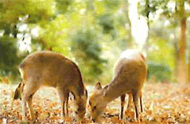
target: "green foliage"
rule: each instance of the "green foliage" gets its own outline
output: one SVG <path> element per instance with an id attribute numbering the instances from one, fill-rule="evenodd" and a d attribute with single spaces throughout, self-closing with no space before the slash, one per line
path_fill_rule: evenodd
<path id="1" fill-rule="evenodd" d="M 112 15 L 110 14 L 106 14 L 99 17 L 99 23 L 103 28 L 103 33 L 108 34 L 106 33 L 110 33 L 113 29 L 114 31 L 114 19 Z"/>
<path id="2" fill-rule="evenodd" d="M 115 16 L 113 14 L 109 13 L 105 13 L 104 15 L 100 15 L 98 18 L 98 24 L 102 27 L 103 31 L 104 36 L 105 35 L 109 34 L 112 38 L 112 40 L 115 40 L 117 38 L 118 32 L 121 34 L 124 33 L 126 33 L 126 29 L 123 33 L 122 27 L 124 26 L 121 24 L 117 24 L 120 23 L 118 22 L 122 20 L 118 19 L 115 19 Z M 121 32 L 117 31 L 120 30 Z M 119 23 L 116 23 L 117 22 Z"/>
<path id="3" fill-rule="evenodd" d="M 174 61 L 174 49 L 172 45 L 172 43 L 165 39 L 160 37 L 152 36 L 150 39 L 150 44 L 152 44 L 152 51 L 149 52 L 148 55 L 149 53 L 148 57 L 150 61 L 155 61 L 162 62 L 166 64 L 172 69 L 174 69 L 175 64 Z"/>
<path id="4" fill-rule="evenodd" d="M 105 5 L 108 9 L 108 10 L 113 12 L 118 10 L 118 8 L 120 5 L 122 1 L 123 0 L 103 0 L 103 1 Z"/>
<path id="5" fill-rule="evenodd" d="M 172 80 L 171 79 L 172 73 L 171 69 L 167 64 L 156 62 L 151 61 L 149 62 L 148 63 L 148 79 L 152 78 L 151 77 L 151 76 L 155 76 L 156 77 L 156 81 L 163 82 Z"/>
<path id="6" fill-rule="evenodd" d="M 40 39 L 38 39 L 42 44 L 45 49 L 49 49 L 50 48 L 54 51 L 61 53 L 64 53 L 62 54 L 67 55 L 68 53 L 68 42 L 66 42 L 67 36 L 67 31 L 66 33 L 65 29 L 69 28 L 69 25 L 66 18 L 64 17 L 66 16 L 61 15 L 57 17 L 52 21 L 46 25 L 45 24 L 44 29 L 41 29 L 40 34 Z"/>
<path id="7" fill-rule="evenodd" d="M 100 57 L 102 50 L 97 40 L 97 36 L 95 32 L 91 30 L 81 31 L 82 30 L 78 31 L 77 32 L 73 37 L 72 42 L 72 52 L 73 52 L 75 57 L 81 68 L 84 75 L 85 75 L 84 79 L 89 83 L 91 83 L 92 82 L 94 78 L 98 78 L 98 76 L 102 74 L 103 70 L 103 64 L 107 61 Z"/>
<path id="8" fill-rule="evenodd" d="M 15 39 L 11 38 L 7 36 L 3 36 L 5 37 L 0 37 L 0 76 L 5 76 L 12 75 L 16 77 L 17 75 L 18 77 L 19 71 L 18 73 L 18 68 L 17 68 L 20 61 L 20 59 L 17 55 L 17 49 Z"/>
<path id="9" fill-rule="evenodd" d="M 65 13 L 65 11 L 66 11 L 68 7 L 71 3 L 73 0 L 55 0 L 56 4 L 57 12 L 60 13 Z"/>
<path id="10" fill-rule="evenodd" d="M 4 10 L 2 11 L 1 12 L 1 21 L 5 23 L 11 24 L 12 23 L 17 23 L 19 22 L 19 18 L 22 18 L 28 16 L 27 21 L 27 23 L 35 23 L 39 22 L 42 24 L 45 22 L 43 21 L 51 20 L 53 17 L 54 12 L 53 11 L 53 6 L 54 0 L 45 0 L 47 1 L 39 0 L 2 0 L 0 3 L 1 4 L 3 5 L 1 10 Z"/>
<path id="11" fill-rule="evenodd" d="M 162 82 L 169 81 L 173 80 L 175 78 L 172 78 L 174 67 L 175 69 L 175 62 L 174 51 L 173 42 L 169 40 L 169 38 L 171 34 L 168 29 L 164 30 L 161 29 L 163 29 L 162 25 L 158 22 L 151 28 L 151 36 L 149 40 L 149 42 L 151 45 L 151 51 L 149 51 L 148 56 L 150 62 L 148 63 L 149 69 L 148 67 L 149 72 L 148 77 L 151 78 L 153 78 L 150 76 L 154 76 L 156 77 L 156 81 Z"/>
<path id="12" fill-rule="evenodd" d="M 95 82 L 94 80 L 105 81 L 102 83 L 108 83 L 112 77 L 113 67 L 116 60 L 122 51 L 131 45 L 131 38 L 129 35 L 131 30 L 127 13 L 127 8 L 125 3 L 128 0 L 49 0 L 0 0 L 0 30 L 1 42 L 6 46 L 1 49 L 1 53 L 4 53 L 5 48 L 9 49 L 9 45 L 6 45 L 5 42 L 14 44 L 22 39 L 19 37 L 25 34 L 31 38 L 32 44 L 30 45 L 32 53 L 37 50 L 44 50 L 48 49 L 57 52 L 61 53 L 66 56 L 77 62 L 84 76 L 86 83 Z M 171 38 L 171 34 L 174 30 L 173 29 L 179 26 L 175 18 L 172 23 L 170 18 L 170 22 L 174 25 L 168 30 L 167 26 L 163 26 L 163 19 L 160 24 L 155 20 L 155 25 L 151 27 L 149 44 L 151 49 L 148 54 L 148 57 L 151 62 L 159 62 L 157 63 L 152 63 L 151 68 L 153 68 L 153 73 L 151 70 L 150 75 L 155 74 L 157 68 L 161 67 L 164 71 L 168 73 L 164 76 L 156 73 L 159 81 L 169 79 L 169 70 L 165 69 L 168 67 L 172 71 L 175 65 L 174 60 L 174 50 Z M 140 2 L 139 7 L 141 15 L 148 17 L 150 13 L 154 14 L 160 10 L 163 10 L 161 14 L 165 17 L 172 17 L 176 14 L 167 7 L 171 0 L 146 0 Z M 0 72 L 6 75 L 11 73 L 11 66 L 7 66 L 4 72 Z M 25 31 L 20 31 L 19 29 L 23 24 L 28 26 Z M 31 33 L 34 28 L 38 29 L 36 37 Z M 16 53 L 23 53 L 20 51 L 16 50 L 14 57 L 16 57 Z M 12 69 L 14 69 L 14 65 L 12 65 Z M 171 1 L 175 3 L 177 1 Z M 15 39 L 11 38 L 15 36 Z M 18 38 L 16 37 L 18 33 Z M 167 18 L 164 21 L 169 19 Z M 1 65 L 1 67 L 5 67 Z"/>
<path id="13" fill-rule="evenodd" d="M 98 1 L 96 0 L 94 1 L 97 15 L 102 15 L 100 14 L 105 13 L 106 9 L 105 10 L 104 3 L 102 1 Z"/>
<path id="14" fill-rule="evenodd" d="M 30 2 L 28 2 L 28 6 L 30 7 L 27 8 L 28 12 L 26 14 L 30 17 L 27 20 L 28 23 L 34 24 L 39 23 L 42 27 L 54 18 L 54 13 L 55 15 L 53 8 L 54 0 L 45 0 L 47 1 L 39 0 L 32 0 L 32 1 L 30 0 Z"/>
<path id="15" fill-rule="evenodd" d="M 152 13 L 150 14 L 155 14 L 156 12 L 157 11 L 162 9 L 162 14 L 167 17 L 171 17 L 173 14 L 172 10 L 168 7 L 168 3 L 171 1 L 168 0 L 146 0 L 142 2 L 139 2 L 138 7 L 139 13 L 144 16 L 148 18 L 149 18 L 149 14 Z"/>

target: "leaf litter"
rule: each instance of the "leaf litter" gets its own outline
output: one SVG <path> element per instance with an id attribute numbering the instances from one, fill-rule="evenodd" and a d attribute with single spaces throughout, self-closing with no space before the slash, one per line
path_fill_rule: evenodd
<path id="1" fill-rule="evenodd" d="M 190 85 L 186 84 L 184 87 L 179 84 L 169 83 L 157 83 L 149 84 L 151 83 L 146 83 L 143 89 L 143 103 L 144 111 L 140 113 L 140 117 L 141 123 L 190 123 Z M 43 87 L 34 95 L 33 100 L 33 107 L 35 112 L 36 118 L 35 123 L 77 123 L 74 114 L 74 103 L 73 99 L 69 99 L 69 115 L 63 119 L 61 117 L 61 106 L 60 102 L 59 97 L 55 89 L 47 87 Z M 12 86 L 5 84 L 0 84 L 0 123 L 4 124 L 9 123 L 7 124 L 21 123 L 22 116 L 21 101 L 19 100 L 12 101 L 12 98 L 16 85 Z M 120 104 L 120 98 L 118 98 L 107 105 L 106 109 L 100 119 L 101 123 L 136 123 L 134 119 L 134 111 L 133 106 L 126 110 L 127 102 L 127 97 L 126 102 L 124 116 L 123 120 L 119 120 Z M 87 112 L 85 118 L 81 123 L 91 123 L 88 107 L 87 108 Z M 90 96 L 93 90 L 93 86 L 87 86 L 88 91 Z M 28 113 L 27 117 L 30 121 L 29 114 Z"/>

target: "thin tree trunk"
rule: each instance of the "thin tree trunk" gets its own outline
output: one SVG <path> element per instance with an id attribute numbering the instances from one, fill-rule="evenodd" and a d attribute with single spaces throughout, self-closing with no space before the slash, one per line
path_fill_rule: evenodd
<path id="1" fill-rule="evenodd" d="M 187 81 L 190 82 L 190 51 L 188 54 L 188 57 L 187 60 L 188 58 L 187 62 L 188 60 L 187 67 Z M 189 48 L 189 50 L 190 50 L 190 49 Z"/>
<path id="2" fill-rule="evenodd" d="M 179 78 L 178 77 L 179 72 L 178 68 L 179 64 L 179 54 L 178 41 L 176 40 L 176 36 L 174 39 L 174 45 L 175 53 L 174 51 L 175 62 L 174 75 L 175 79 Z"/>
<path id="3" fill-rule="evenodd" d="M 184 0 L 182 1 L 180 1 L 180 6 L 181 18 L 180 22 L 181 26 L 181 34 L 180 41 L 179 46 L 180 44 L 179 53 L 179 63 L 180 63 L 178 67 L 179 70 L 178 77 L 180 83 L 183 84 L 187 82 L 187 76 L 186 71 L 187 73 L 186 68 L 185 57 L 186 41 L 186 20 L 185 13 L 184 4 Z"/>
<path id="4" fill-rule="evenodd" d="M 178 77 L 179 73 L 179 69 L 178 71 L 180 63 L 179 62 L 179 47 L 178 43 L 179 45 L 178 41 L 179 39 L 175 36 L 177 35 L 175 29 L 173 34 L 174 36 L 174 53 L 175 61 L 174 59 L 175 63 L 174 61 L 175 64 L 173 76 L 174 76 L 175 81 L 179 81 Z M 178 9 L 178 4 L 176 0 L 175 5 L 175 10 L 177 13 Z"/>

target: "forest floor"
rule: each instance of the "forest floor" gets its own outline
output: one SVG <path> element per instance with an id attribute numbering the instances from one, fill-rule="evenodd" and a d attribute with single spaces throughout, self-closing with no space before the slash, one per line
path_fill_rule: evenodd
<path id="1" fill-rule="evenodd" d="M 190 85 L 188 84 L 184 86 L 180 86 L 179 84 L 169 83 L 165 84 L 157 83 L 152 84 L 146 83 L 143 89 L 143 100 L 144 112 L 140 113 L 140 117 L 141 123 L 190 123 Z M 58 95 L 55 89 L 46 87 L 43 87 L 34 95 L 33 100 L 33 106 L 37 119 L 33 122 L 38 123 L 77 123 L 74 114 L 74 104 L 73 100 L 69 100 L 69 116 L 64 118 L 64 122 L 60 115 L 61 111 L 61 107 Z M 21 123 L 22 113 L 21 105 L 21 101 L 17 100 L 13 101 L 12 98 L 16 85 L 0 84 L 0 124 L 3 123 L 3 124 L 10 123 L 10 124 Z M 123 120 L 119 120 L 118 117 L 120 110 L 120 100 L 118 97 L 117 99 L 108 104 L 107 108 L 104 114 L 101 119 L 101 123 L 135 123 L 133 117 L 134 119 L 134 113 L 133 109 L 125 110 L 125 115 Z M 92 123 L 89 116 L 87 108 L 87 112 L 84 119 L 83 123 Z M 94 88 L 93 86 L 87 86 L 88 91 L 90 96 Z M 29 113 L 28 116 L 29 119 Z"/>

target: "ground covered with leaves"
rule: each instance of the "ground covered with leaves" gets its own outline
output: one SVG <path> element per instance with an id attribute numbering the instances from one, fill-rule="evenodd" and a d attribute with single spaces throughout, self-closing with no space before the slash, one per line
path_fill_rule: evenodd
<path id="1" fill-rule="evenodd" d="M 143 101 L 144 111 L 140 115 L 140 119 L 142 123 L 190 123 L 190 85 L 188 84 L 184 86 L 177 84 L 164 84 L 158 83 L 152 84 L 146 83 L 143 89 Z M 64 119 L 65 120 L 61 119 L 61 107 L 58 95 L 55 89 L 46 87 L 39 90 L 34 96 L 33 101 L 33 107 L 35 111 L 36 118 L 35 123 L 77 123 L 74 114 L 74 108 L 75 110 L 73 99 L 69 100 L 69 116 Z M 12 96 L 15 89 L 17 85 L 0 84 L 0 123 L 21 123 L 22 115 L 21 103 L 20 100 L 12 101 Z M 125 110 L 125 116 L 123 120 L 119 120 L 118 117 L 120 109 L 120 100 L 119 98 L 108 104 L 107 108 L 101 118 L 101 123 L 134 123 L 134 115 L 133 106 L 131 109 Z M 83 121 L 85 123 L 92 123 L 87 110 L 87 112 Z M 93 90 L 93 86 L 87 86 L 88 91 L 90 96 Z M 28 116 L 29 119 L 29 113 Z"/>

